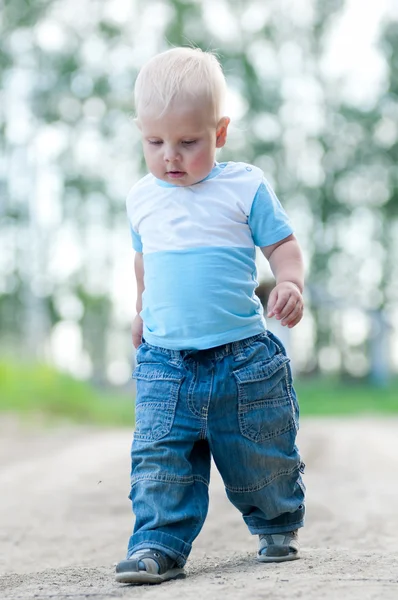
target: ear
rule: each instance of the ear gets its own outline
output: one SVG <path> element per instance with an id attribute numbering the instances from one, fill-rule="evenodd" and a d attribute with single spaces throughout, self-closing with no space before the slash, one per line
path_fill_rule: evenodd
<path id="1" fill-rule="evenodd" d="M 141 131 L 141 124 L 138 118 L 139 117 L 137 117 L 133 119 L 133 121 L 137 128 Z"/>
<path id="2" fill-rule="evenodd" d="M 219 120 L 217 127 L 216 134 L 216 147 L 219 148 L 223 147 L 225 145 L 227 138 L 227 134 L 228 126 L 230 122 L 230 118 L 225 116 Z"/>

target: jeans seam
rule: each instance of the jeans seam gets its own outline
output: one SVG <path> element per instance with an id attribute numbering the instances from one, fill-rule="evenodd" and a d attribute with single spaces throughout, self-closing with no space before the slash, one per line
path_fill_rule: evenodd
<path id="1" fill-rule="evenodd" d="M 255 443 L 259 443 L 271 440 L 278 436 L 283 435 L 287 433 L 293 429 L 296 431 L 297 430 L 296 425 L 294 419 L 289 421 L 289 424 L 282 428 L 277 430 L 274 430 L 266 434 L 258 435 L 255 436 L 249 433 L 249 427 L 245 423 L 243 419 L 243 413 L 239 413 L 239 421 L 241 428 L 241 432 L 242 436 L 251 441 Z"/>
<path id="2" fill-rule="evenodd" d="M 185 477 L 177 476 L 159 475 L 161 476 L 149 475 L 140 475 L 134 476 L 131 480 L 131 485 L 132 487 L 136 484 L 142 481 L 154 481 L 166 483 L 172 483 L 180 485 L 191 485 L 195 482 L 200 482 L 209 487 L 209 482 L 205 478 L 200 475 L 194 475 Z"/>
<path id="3" fill-rule="evenodd" d="M 277 408 L 290 405 L 292 400 L 287 392 L 285 396 L 280 396 L 273 398 L 261 400 L 256 400 L 249 402 L 240 403 L 238 407 L 238 412 L 243 413 L 249 412 L 254 408 Z"/>
<path id="4" fill-rule="evenodd" d="M 299 470 L 298 466 L 295 466 L 294 468 L 287 470 L 280 471 L 271 477 L 260 482 L 255 485 L 247 487 L 232 487 L 225 485 L 226 489 L 230 492 L 237 493 L 248 493 L 258 491 L 269 485 L 276 479 L 283 476 L 292 475 L 294 472 Z"/>
<path id="5" fill-rule="evenodd" d="M 187 404 L 190 411 L 193 415 L 194 416 L 198 418 L 201 418 L 202 416 L 195 408 L 193 400 L 193 394 L 195 387 L 197 379 L 197 364 L 195 360 L 194 362 L 194 368 L 192 374 L 192 380 L 188 389 L 188 400 Z"/>
<path id="6" fill-rule="evenodd" d="M 289 376 L 288 363 L 284 365 L 287 389 L 291 407 L 293 418 L 294 427 L 297 433 L 299 426 L 298 419 L 291 391 L 292 387 L 291 383 L 291 379 Z"/>
<path id="7" fill-rule="evenodd" d="M 206 439 L 207 435 L 208 416 L 209 406 L 211 401 L 211 397 L 213 388 L 214 376 L 214 370 L 212 370 L 211 373 L 211 379 L 209 388 L 209 392 L 206 407 L 203 407 L 202 418 L 202 425 L 200 433 L 200 438 L 202 439 Z"/>

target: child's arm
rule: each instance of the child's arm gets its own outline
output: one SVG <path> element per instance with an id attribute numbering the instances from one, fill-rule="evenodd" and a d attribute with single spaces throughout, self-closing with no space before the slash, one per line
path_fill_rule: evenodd
<path id="1" fill-rule="evenodd" d="M 143 254 L 140 252 L 136 252 L 134 262 L 134 266 L 137 285 L 137 299 L 136 306 L 137 314 L 134 319 L 132 325 L 132 334 L 133 344 L 136 349 L 141 343 L 142 341 L 143 326 L 143 322 L 140 316 L 140 313 L 142 309 L 142 294 L 144 290 L 144 275 Z"/>
<path id="2" fill-rule="evenodd" d="M 269 297 L 267 309 L 267 317 L 275 316 L 276 319 L 281 320 L 281 325 L 286 325 L 290 328 L 296 325 L 301 320 L 303 313 L 303 302 L 302 293 L 304 286 L 304 269 L 301 251 L 297 241 L 293 234 L 275 244 L 261 248 L 264 255 L 268 260 L 271 268 L 276 280 L 276 285 Z"/>

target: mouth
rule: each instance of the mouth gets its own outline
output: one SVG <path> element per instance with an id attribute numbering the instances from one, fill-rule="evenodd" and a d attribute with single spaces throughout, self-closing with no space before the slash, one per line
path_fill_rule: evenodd
<path id="1" fill-rule="evenodd" d="M 168 171 L 166 172 L 167 176 L 174 179 L 175 178 L 180 178 L 184 176 L 185 174 L 185 172 L 176 170 L 171 170 L 173 171 Z"/>

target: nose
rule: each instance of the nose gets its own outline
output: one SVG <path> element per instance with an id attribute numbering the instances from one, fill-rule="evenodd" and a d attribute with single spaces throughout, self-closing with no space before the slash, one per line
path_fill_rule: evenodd
<path id="1" fill-rule="evenodd" d="M 165 162 L 174 162 L 178 157 L 178 152 L 175 146 L 173 145 L 168 144 L 164 146 L 164 158 Z"/>

